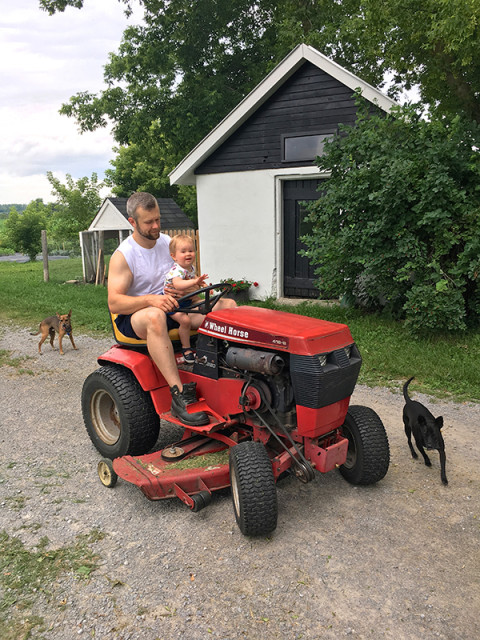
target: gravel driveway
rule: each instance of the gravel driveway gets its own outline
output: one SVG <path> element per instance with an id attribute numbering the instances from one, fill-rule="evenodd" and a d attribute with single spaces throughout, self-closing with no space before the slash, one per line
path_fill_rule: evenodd
<path id="1" fill-rule="evenodd" d="M 112 342 L 75 334 L 77 352 L 64 340 L 65 357 L 44 344 L 44 356 L 37 356 L 38 337 L 6 325 L 0 327 L 0 348 L 12 351 L 14 356 L 31 356 L 22 366 L 33 373 L 19 373 L 18 366 L 1 368 L 0 529 L 20 539 L 30 551 L 46 536 L 51 549 L 72 545 L 79 535 L 98 530 L 104 535 L 91 547 L 98 556 L 98 568 L 85 580 L 70 572 L 33 594 L 29 612 L 10 607 L 11 621 L 35 614 L 45 622 L 33 628 L 31 638 L 69 640 L 81 635 L 103 640 L 238 639 L 317 639 L 360 638 L 474 640 L 480 637 L 479 485 L 480 455 L 478 405 L 439 403 L 415 393 L 415 384 L 410 385 L 412 396 L 429 405 L 435 415 L 444 414 L 448 488 L 441 484 L 438 455 L 433 451 L 431 469 L 410 457 L 401 419 L 403 398 L 384 389 L 357 388 L 352 403 L 374 407 L 384 422 L 390 440 L 391 464 L 388 474 L 378 485 L 365 488 L 351 486 L 336 472 L 320 476 L 306 486 L 290 477 L 278 483 L 279 515 L 277 531 L 268 539 L 244 538 L 236 525 L 228 490 L 215 495 L 209 508 L 194 514 L 179 501 L 149 502 L 137 488 L 121 480 L 113 490 L 102 487 L 95 472 L 99 456 L 85 433 L 80 406 L 81 387 L 86 376 L 97 367 L 96 359 Z M 182 434 L 167 426 L 161 433 L 158 446 Z"/>

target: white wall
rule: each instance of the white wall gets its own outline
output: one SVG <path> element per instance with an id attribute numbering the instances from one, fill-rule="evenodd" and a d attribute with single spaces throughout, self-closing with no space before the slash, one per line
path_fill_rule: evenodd
<path id="1" fill-rule="evenodd" d="M 262 299 L 270 296 L 279 297 L 282 293 L 283 267 L 282 229 L 283 225 L 281 179 L 297 179 L 308 176 L 320 176 L 316 166 L 303 169 L 284 169 L 201 175 L 196 176 L 200 246 L 200 259 L 202 271 L 208 274 L 210 283 L 217 282 L 224 278 L 231 277 L 238 279 L 245 278 L 259 283 L 259 287 L 251 290 L 252 297 Z"/>

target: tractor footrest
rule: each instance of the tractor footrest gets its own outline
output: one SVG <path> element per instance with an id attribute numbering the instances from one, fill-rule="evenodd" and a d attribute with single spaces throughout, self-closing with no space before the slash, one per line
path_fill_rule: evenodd
<path id="1" fill-rule="evenodd" d="M 225 418 L 221 416 L 212 410 L 203 399 L 187 406 L 187 411 L 189 414 L 203 411 L 209 416 L 209 424 L 197 426 L 186 425 L 173 415 L 170 411 L 160 414 L 160 418 L 170 423 L 185 427 L 193 431 L 203 433 L 208 433 L 222 428 L 225 426 L 226 422 Z"/>

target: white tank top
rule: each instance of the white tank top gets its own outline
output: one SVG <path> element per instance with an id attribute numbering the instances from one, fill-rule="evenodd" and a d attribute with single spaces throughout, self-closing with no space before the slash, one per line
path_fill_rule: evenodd
<path id="1" fill-rule="evenodd" d="M 127 295 L 134 296 L 153 294 L 163 294 L 165 279 L 167 274 L 174 264 L 169 252 L 169 246 L 171 238 L 165 234 L 160 235 L 154 247 L 150 249 L 143 248 L 134 240 L 132 235 L 126 238 L 119 246 L 116 250 L 122 253 L 133 275 L 133 281 L 132 285 L 127 292 Z"/>

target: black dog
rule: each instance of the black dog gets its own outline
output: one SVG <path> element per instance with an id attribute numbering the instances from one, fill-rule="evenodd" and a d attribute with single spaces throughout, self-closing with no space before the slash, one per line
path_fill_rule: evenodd
<path id="1" fill-rule="evenodd" d="M 403 389 L 403 393 L 406 403 L 403 410 L 403 420 L 410 450 L 413 458 L 418 458 L 411 441 L 411 436 L 412 432 L 418 449 L 423 456 L 426 466 L 431 466 L 431 462 L 424 449 L 431 450 L 438 450 L 440 455 L 441 475 L 442 482 L 446 485 L 448 482 L 445 469 L 446 459 L 444 442 L 441 430 L 443 426 L 443 416 L 435 418 L 425 406 L 416 401 L 412 401 L 408 395 L 408 386 L 415 377 L 411 377 L 404 385 Z"/>

